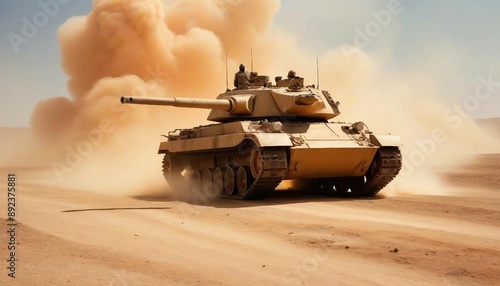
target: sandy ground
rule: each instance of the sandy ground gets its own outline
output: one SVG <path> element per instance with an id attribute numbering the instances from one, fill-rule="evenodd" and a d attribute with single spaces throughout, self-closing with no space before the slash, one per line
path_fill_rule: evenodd
<path id="1" fill-rule="evenodd" d="M 221 200 L 204 207 L 175 201 L 167 196 L 161 198 L 145 197 L 137 198 L 117 197 L 50 186 L 42 180 L 50 170 L 38 169 L 2 169 L 0 185 L 7 186 L 7 172 L 15 173 L 17 181 L 16 214 L 16 278 L 7 277 L 8 243 L 6 213 L 7 187 L 0 188 L 0 216 L 2 220 L 0 242 L 0 285 L 498 285 L 500 279 L 500 155 L 483 155 L 453 171 L 441 172 L 448 185 L 456 187 L 451 195 L 443 196 L 410 195 L 385 197 L 381 195 L 371 199 L 339 199 L 301 192 L 280 191 L 264 201 L 243 201 Z"/>

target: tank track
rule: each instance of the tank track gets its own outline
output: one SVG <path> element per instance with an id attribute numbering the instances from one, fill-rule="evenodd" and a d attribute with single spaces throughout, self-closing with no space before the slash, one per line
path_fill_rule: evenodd
<path id="1" fill-rule="evenodd" d="M 397 176 L 402 167 L 402 159 L 400 151 L 398 147 L 380 147 L 377 151 L 371 164 L 365 176 L 357 177 L 342 177 L 325 179 L 321 181 L 321 192 L 338 197 L 368 197 L 373 196 L 379 192 Z"/>
<path id="2" fill-rule="evenodd" d="M 224 193 L 222 197 L 234 199 L 257 199 L 266 197 L 279 185 L 286 175 L 288 169 L 287 162 L 287 156 L 284 148 L 261 148 L 261 164 L 262 168 L 256 178 L 253 178 L 252 183 L 248 188 L 245 194 L 241 196 L 237 191 L 235 195 L 229 196 Z"/>
<path id="3" fill-rule="evenodd" d="M 223 190 L 220 196 L 221 198 L 240 199 L 257 199 L 266 197 L 278 186 L 286 175 L 288 169 L 286 152 L 285 148 L 262 148 L 251 145 L 249 146 L 219 149 L 217 150 L 192 152 L 188 153 L 175 153 L 174 156 L 183 161 L 188 162 L 192 160 L 196 160 L 196 157 L 211 157 L 216 158 L 227 157 L 229 162 L 234 158 L 241 159 L 234 161 L 240 161 L 242 159 L 252 164 L 250 158 L 252 148 L 259 148 L 261 154 L 260 171 L 254 179 L 250 171 L 250 166 L 241 166 L 246 169 L 249 182 L 246 192 L 242 195 L 237 191 L 234 191 L 232 195 L 227 195 Z M 235 172 L 235 178 L 237 181 L 236 172 L 240 166 L 231 166 Z M 164 158 L 163 165 L 163 172 L 165 176 L 166 167 Z M 173 181 L 173 187 L 181 187 Z M 204 169 L 196 170 L 201 173 Z"/>
<path id="4" fill-rule="evenodd" d="M 400 171 L 402 167 L 402 158 L 401 153 L 399 148 L 395 147 L 381 147 L 377 152 L 377 158 L 375 158 L 376 162 L 379 166 L 373 170 L 368 171 L 374 171 L 371 178 L 369 178 L 363 187 L 362 192 L 359 193 L 359 196 L 372 196 L 376 194 L 381 190 L 388 184 L 397 176 Z"/>

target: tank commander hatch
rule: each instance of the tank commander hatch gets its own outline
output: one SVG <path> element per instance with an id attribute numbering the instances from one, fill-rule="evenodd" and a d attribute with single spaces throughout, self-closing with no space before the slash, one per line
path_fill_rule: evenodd
<path id="1" fill-rule="evenodd" d="M 234 86 L 237 88 L 243 88 L 249 85 L 250 85 L 250 74 L 249 72 L 245 70 L 245 68 L 244 64 L 240 64 L 239 69 L 239 70 L 236 74 L 235 72 L 234 81 Z"/>
<path id="2" fill-rule="evenodd" d="M 293 70 L 289 70 L 288 75 L 287 73 L 287 78 L 283 79 L 282 80 L 282 76 L 279 76 L 275 77 L 276 85 L 278 87 L 288 87 L 292 89 L 298 89 L 302 88 L 304 80 L 302 77 L 296 75 L 296 72 Z"/>

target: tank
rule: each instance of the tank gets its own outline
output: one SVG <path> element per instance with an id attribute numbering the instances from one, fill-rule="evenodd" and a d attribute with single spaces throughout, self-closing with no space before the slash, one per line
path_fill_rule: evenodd
<path id="1" fill-rule="evenodd" d="M 237 88 L 221 93 L 216 99 L 121 97 L 121 103 L 171 106 L 187 108 L 203 108 L 211 110 L 207 119 L 218 123 L 186 129 L 176 129 L 169 132 L 166 141 L 160 143 L 158 153 L 163 155 L 163 175 L 172 188 L 185 193 L 215 196 L 236 199 L 253 199 L 266 197 L 284 180 L 293 180 L 300 185 L 335 196 L 344 197 L 368 197 L 376 194 L 397 176 L 402 166 L 402 159 L 400 150 L 401 140 L 399 136 L 390 134 L 374 134 L 363 121 L 347 123 L 331 120 L 340 115 L 339 102 L 334 100 L 328 91 L 321 90 L 314 85 L 305 86 L 303 77 L 286 78 L 276 77 L 274 84 L 266 77 L 253 72 L 248 80 L 242 83 L 235 80 Z"/>

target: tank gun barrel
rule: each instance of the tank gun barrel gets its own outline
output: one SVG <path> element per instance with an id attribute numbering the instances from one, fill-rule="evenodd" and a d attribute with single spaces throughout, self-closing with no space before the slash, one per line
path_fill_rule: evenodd
<path id="1" fill-rule="evenodd" d="M 222 99 L 211 99 L 189 98 L 158 98 L 136 97 L 121 97 L 120 101 L 123 104 L 132 104 L 155 105 L 160 105 L 180 107 L 194 108 L 215 109 L 228 111 L 232 114 L 252 114 L 253 108 L 253 95 L 240 95 Z"/>
<path id="2" fill-rule="evenodd" d="M 121 103 L 137 104 L 150 105 L 160 105 L 180 107 L 196 108 L 219 109 L 229 111 L 231 107 L 231 102 L 227 99 L 206 99 L 184 98 L 158 98 L 136 97 L 121 97 Z"/>

